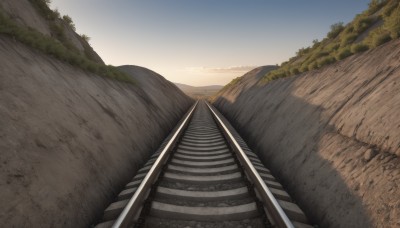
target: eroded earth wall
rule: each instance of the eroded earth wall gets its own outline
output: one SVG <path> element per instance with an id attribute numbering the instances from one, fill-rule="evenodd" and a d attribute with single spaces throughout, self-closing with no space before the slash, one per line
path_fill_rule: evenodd
<path id="1" fill-rule="evenodd" d="M 351 57 L 327 67 L 297 76 L 277 80 L 266 84 L 258 83 L 259 77 L 250 77 L 263 69 L 256 69 L 243 77 L 254 79 L 244 80 L 229 88 L 214 100 L 214 104 L 234 125 L 276 176 L 280 178 L 284 185 L 313 220 L 322 227 L 400 227 L 400 159 L 400 40 L 395 40 L 378 48 Z"/>
<path id="2" fill-rule="evenodd" d="M 11 39 L 0 36 L 0 217 L 1 227 L 87 227 L 97 219 L 111 200 L 130 179 L 162 141 L 189 108 L 193 102 L 174 85 L 159 75 L 144 68 L 129 66 L 120 67 L 134 78 L 136 85 L 116 81 L 88 73 L 35 51 Z"/>

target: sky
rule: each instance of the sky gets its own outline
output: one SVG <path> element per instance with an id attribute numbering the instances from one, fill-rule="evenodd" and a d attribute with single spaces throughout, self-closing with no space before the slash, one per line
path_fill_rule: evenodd
<path id="1" fill-rule="evenodd" d="M 69 15 L 73 20 L 79 34 L 85 34 L 90 37 L 90 44 L 106 63 L 117 66 L 122 65 L 136 65 L 148 68 L 162 75 L 170 81 L 196 86 L 213 85 L 225 85 L 235 78 L 258 66 L 279 64 L 294 56 L 297 50 L 311 45 L 314 39 L 323 40 L 333 23 L 341 22 L 348 23 L 359 13 L 366 9 L 370 0 L 278 0 L 90 0 L 52 0 L 51 8 L 59 10 L 62 15 Z"/>

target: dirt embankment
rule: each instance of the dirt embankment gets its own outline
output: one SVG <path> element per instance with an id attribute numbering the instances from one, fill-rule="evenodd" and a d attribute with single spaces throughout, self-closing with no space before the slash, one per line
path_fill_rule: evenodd
<path id="1" fill-rule="evenodd" d="M 354 56 L 325 68 L 293 77 L 277 80 L 265 85 L 257 83 L 258 79 L 254 76 L 253 86 L 248 86 L 249 82 L 237 84 L 218 96 L 213 104 L 230 120 L 276 176 L 280 178 L 286 187 L 313 220 L 323 227 L 400 227 L 400 221 L 400 87 L 400 41 L 396 40 L 376 49 Z M 248 74 L 256 74 L 263 68 L 259 68 Z"/>
<path id="2" fill-rule="evenodd" d="M 121 67 L 137 81 L 137 85 L 127 84 L 86 73 L 69 65 L 37 52 L 13 40 L 0 36 L 0 206 L 0 223 L 2 227 L 88 227 L 109 203 L 111 199 L 134 174 L 179 120 L 193 102 L 171 83 L 155 73 L 143 68 L 128 66 Z"/>

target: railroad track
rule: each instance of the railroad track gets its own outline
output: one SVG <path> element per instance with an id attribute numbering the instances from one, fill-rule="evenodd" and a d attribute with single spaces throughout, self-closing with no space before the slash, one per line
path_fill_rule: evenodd
<path id="1" fill-rule="evenodd" d="M 227 121 L 213 108 L 203 101 L 199 101 L 193 106 L 173 132 L 164 141 L 158 150 L 154 153 L 150 159 L 118 196 L 115 202 L 109 205 L 104 212 L 103 219 L 95 228 L 112 227 L 311 227 L 305 215 L 266 168 Z"/>

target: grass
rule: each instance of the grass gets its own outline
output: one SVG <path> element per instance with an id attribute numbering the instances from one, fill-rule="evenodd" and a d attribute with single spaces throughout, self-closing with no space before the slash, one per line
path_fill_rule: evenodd
<path id="1" fill-rule="evenodd" d="M 345 25 L 341 22 L 333 24 L 326 37 L 322 41 L 314 40 L 311 46 L 300 48 L 296 54 L 287 61 L 281 64 L 278 69 L 268 72 L 261 81 L 267 83 L 273 80 L 294 75 L 323 67 L 344 59 L 354 54 L 360 53 L 379 46 L 389 41 L 400 37 L 400 1 L 396 0 L 372 0 L 369 5 L 369 8 L 360 14 L 356 15 L 352 22 Z M 377 27 L 378 23 L 383 24 Z"/>

